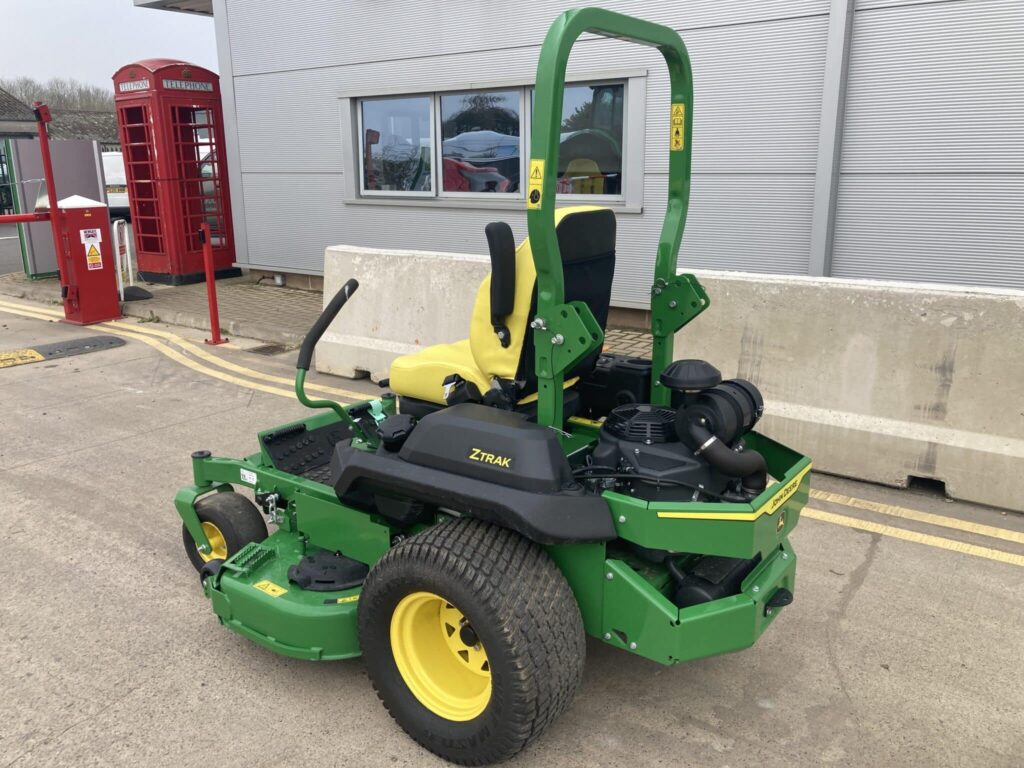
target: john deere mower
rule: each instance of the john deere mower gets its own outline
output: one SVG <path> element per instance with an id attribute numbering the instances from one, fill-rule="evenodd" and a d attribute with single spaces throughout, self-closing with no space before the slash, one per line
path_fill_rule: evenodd
<path id="1" fill-rule="evenodd" d="M 505 222 L 486 226 L 492 273 L 479 288 L 467 338 L 395 359 L 381 397 L 352 405 L 309 398 L 303 386 L 316 343 L 358 287 L 351 279 L 330 302 L 300 347 L 295 385 L 297 398 L 316 413 L 258 434 L 258 451 L 240 460 L 193 453 L 194 482 L 175 496 L 187 555 L 200 572 L 203 589 L 222 625 L 279 654 L 317 662 L 362 657 L 379 697 L 398 724 L 427 749 L 458 764 L 479 765 L 506 759 L 523 749 L 569 706 L 582 678 L 587 637 L 667 666 L 750 647 L 793 598 L 796 558 L 787 540 L 808 497 L 810 459 L 753 430 L 763 411 L 763 398 L 752 382 L 724 378 L 708 361 L 672 359 L 673 335 L 710 306 L 697 278 L 675 271 L 689 196 L 692 81 L 687 52 L 676 31 L 597 8 L 564 12 L 545 37 L 537 72 L 533 141 L 526 192 L 528 239 L 517 245 Z M 616 221 L 612 210 L 595 206 L 555 208 L 565 70 L 571 46 L 584 31 L 652 46 L 662 53 L 671 77 L 668 198 L 651 291 L 652 359 L 629 358 L 601 352 L 615 266 Z M 234 490 L 251 488 L 255 503 Z"/>

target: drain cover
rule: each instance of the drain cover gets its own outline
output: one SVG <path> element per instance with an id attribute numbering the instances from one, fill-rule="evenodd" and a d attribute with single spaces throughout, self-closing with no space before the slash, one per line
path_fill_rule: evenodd
<path id="1" fill-rule="evenodd" d="M 265 344 L 245 350 L 248 352 L 265 356 L 271 356 L 287 352 L 294 348 L 280 344 Z"/>

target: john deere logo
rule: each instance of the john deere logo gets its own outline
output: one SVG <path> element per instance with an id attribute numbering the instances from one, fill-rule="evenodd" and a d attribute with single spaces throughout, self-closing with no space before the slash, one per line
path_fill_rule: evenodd
<path id="1" fill-rule="evenodd" d="M 777 523 L 777 532 L 781 532 L 785 526 L 785 517 L 783 512 L 779 516 Z"/>
<path id="2" fill-rule="evenodd" d="M 506 457 L 483 451 L 478 448 L 471 448 L 470 452 L 467 458 L 470 460 L 511 469 L 511 457 Z"/>

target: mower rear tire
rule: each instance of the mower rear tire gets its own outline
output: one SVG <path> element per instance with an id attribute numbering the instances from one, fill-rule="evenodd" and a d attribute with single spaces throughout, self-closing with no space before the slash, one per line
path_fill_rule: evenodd
<path id="1" fill-rule="evenodd" d="M 183 542 L 188 558 L 197 571 L 201 572 L 205 564 L 214 560 L 226 560 L 250 542 L 264 540 L 268 535 L 266 525 L 257 507 L 246 496 L 233 492 L 219 492 L 202 497 L 195 504 L 196 513 L 212 546 L 210 553 L 201 553 L 196 543 L 186 527 L 182 525 Z"/>
<path id="2" fill-rule="evenodd" d="M 585 658 L 585 635 L 578 605 L 563 575 L 541 547 L 514 532 L 473 519 L 460 519 L 439 524 L 395 546 L 373 566 L 364 584 L 359 603 L 359 639 L 369 676 L 382 702 L 400 726 L 421 745 L 449 761 L 464 765 L 483 765 L 508 759 L 523 750 L 568 708 L 581 681 Z"/>

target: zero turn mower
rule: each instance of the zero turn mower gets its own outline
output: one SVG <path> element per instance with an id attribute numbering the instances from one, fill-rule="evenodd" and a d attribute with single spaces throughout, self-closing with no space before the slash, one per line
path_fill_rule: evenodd
<path id="1" fill-rule="evenodd" d="M 692 80 L 686 49 L 672 29 L 598 9 L 581 9 L 561 14 L 546 36 L 537 71 L 534 128 L 526 194 L 529 239 L 516 246 L 507 223 L 487 225 L 492 271 L 478 291 L 468 339 L 397 358 L 381 398 L 350 405 L 308 398 L 303 387 L 315 344 L 358 286 L 350 279 L 309 331 L 297 360 L 296 395 L 315 415 L 258 433 L 258 452 L 238 460 L 193 453 L 194 483 L 176 494 L 186 550 L 221 624 L 261 645 L 293 658 L 327 661 L 364 656 L 369 678 L 394 719 L 422 746 L 456 763 L 479 765 L 506 759 L 523 749 L 569 706 L 583 674 L 586 634 L 627 652 L 667 665 L 750 647 L 793 598 L 796 558 L 787 540 L 808 497 L 810 459 L 754 431 L 764 405 L 757 387 L 741 379 L 725 380 L 709 362 L 671 359 L 673 334 L 709 307 L 708 296 L 694 276 L 675 272 L 689 196 Z M 651 300 L 653 347 L 651 360 L 601 354 L 615 263 L 615 217 L 610 209 L 588 206 L 555 209 L 565 65 L 574 41 L 585 31 L 657 47 L 671 75 L 668 205 L 657 253 Z M 235 485 L 252 489 L 256 504 L 234 490 Z"/>

